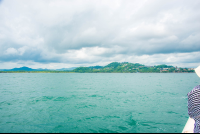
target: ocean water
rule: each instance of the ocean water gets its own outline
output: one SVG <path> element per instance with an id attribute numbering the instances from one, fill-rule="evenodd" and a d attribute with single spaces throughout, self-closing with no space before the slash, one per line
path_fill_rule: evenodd
<path id="1" fill-rule="evenodd" d="M 187 109 L 187 93 L 193 89 L 196 85 L 200 84 L 200 78 L 194 73 L 169 73 L 165 74 L 161 73 L 61 73 L 8 73 L 10 74 L 2 73 L 0 75 L 0 132 L 11 133 L 15 132 L 20 133 L 28 132 L 37 133 L 64 133 L 86 133 L 84 132 L 93 133 L 148 133 L 168 133 L 181 133 L 188 118 Z"/>

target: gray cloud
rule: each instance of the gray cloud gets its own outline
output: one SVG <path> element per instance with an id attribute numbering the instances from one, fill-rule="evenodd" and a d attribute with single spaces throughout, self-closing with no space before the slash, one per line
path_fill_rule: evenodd
<path id="1" fill-rule="evenodd" d="M 108 0 L 98 0 L 94 1 L 88 0 L 83 1 L 79 0 L 70 1 L 64 0 L 41 0 L 31 1 L 19 0 L 15 1 L 8 0 L 4 1 L 0 1 L 0 61 L 3 62 L 31 61 L 35 63 L 55 63 L 78 64 L 92 64 L 99 63 L 103 64 L 112 61 L 121 61 L 131 59 L 130 62 L 136 62 L 137 60 L 130 57 L 135 57 L 139 56 L 138 59 L 142 59 L 145 55 L 149 55 L 149 64 L 162 63 L 163 59 L 155 59 L 154 55 L 164 54 L 169 55 L 180 56 L 181 53 L 188 54 L 196 52 L 196 54 L 200 53 L 200 8 L 199 10 L 200 2 L 197 0 L 190 1 L 182 0 L 170 0 L 166 1 L 154 0 L 147 1 L 131 0 Z M 191 60 L 185 60 L 180 58 L 178 62 L 185 63 L 199 63 L 199 59 Z"/>

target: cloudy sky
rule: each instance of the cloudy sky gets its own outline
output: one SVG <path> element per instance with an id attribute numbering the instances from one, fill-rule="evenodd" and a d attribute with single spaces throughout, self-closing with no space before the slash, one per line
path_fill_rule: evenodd
<path id="1" fill-rule="evenodd" d="M 192 67 L 196 68 L 200 63 L 200 0 L 194 0 L 190 1 L 188 0 L 0 0 L 0 69 L 8 69 L 18 67 L 27 66 L 33 68 L 43 68 L 54 69 L 75 67 L 82 66 L 106 65 L 112 62 L 121 62 L 140 63 L 146 65 L 153 65 L 164 64 L 182 67 Z"/>

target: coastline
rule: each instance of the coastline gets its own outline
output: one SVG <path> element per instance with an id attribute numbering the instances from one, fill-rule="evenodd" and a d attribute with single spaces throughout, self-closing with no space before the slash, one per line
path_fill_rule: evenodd
<path id="1" fill-rule="evenodd" d="M 196 73 L 194 72 L 75 72 L 61 71 L 0 71 L 0 73 Z"/>

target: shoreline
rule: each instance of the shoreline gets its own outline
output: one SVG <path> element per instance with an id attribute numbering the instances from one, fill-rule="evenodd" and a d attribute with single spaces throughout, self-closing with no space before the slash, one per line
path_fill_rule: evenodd
<path id="1" fill-rule="evenodd" d="M 49 72 L 40 71 L 42 72 L 38 71 L 26 71 L 22 72 L 14 71 L 0 71 L 0 73 L 163 73 L 161 74 L 168 73 L 196 73 L 194 72 L 163 72 L 165 73 L 159 72 L 72 72 L 60 71 L 55 71 L 51 72 L 47 71 Z"/>

